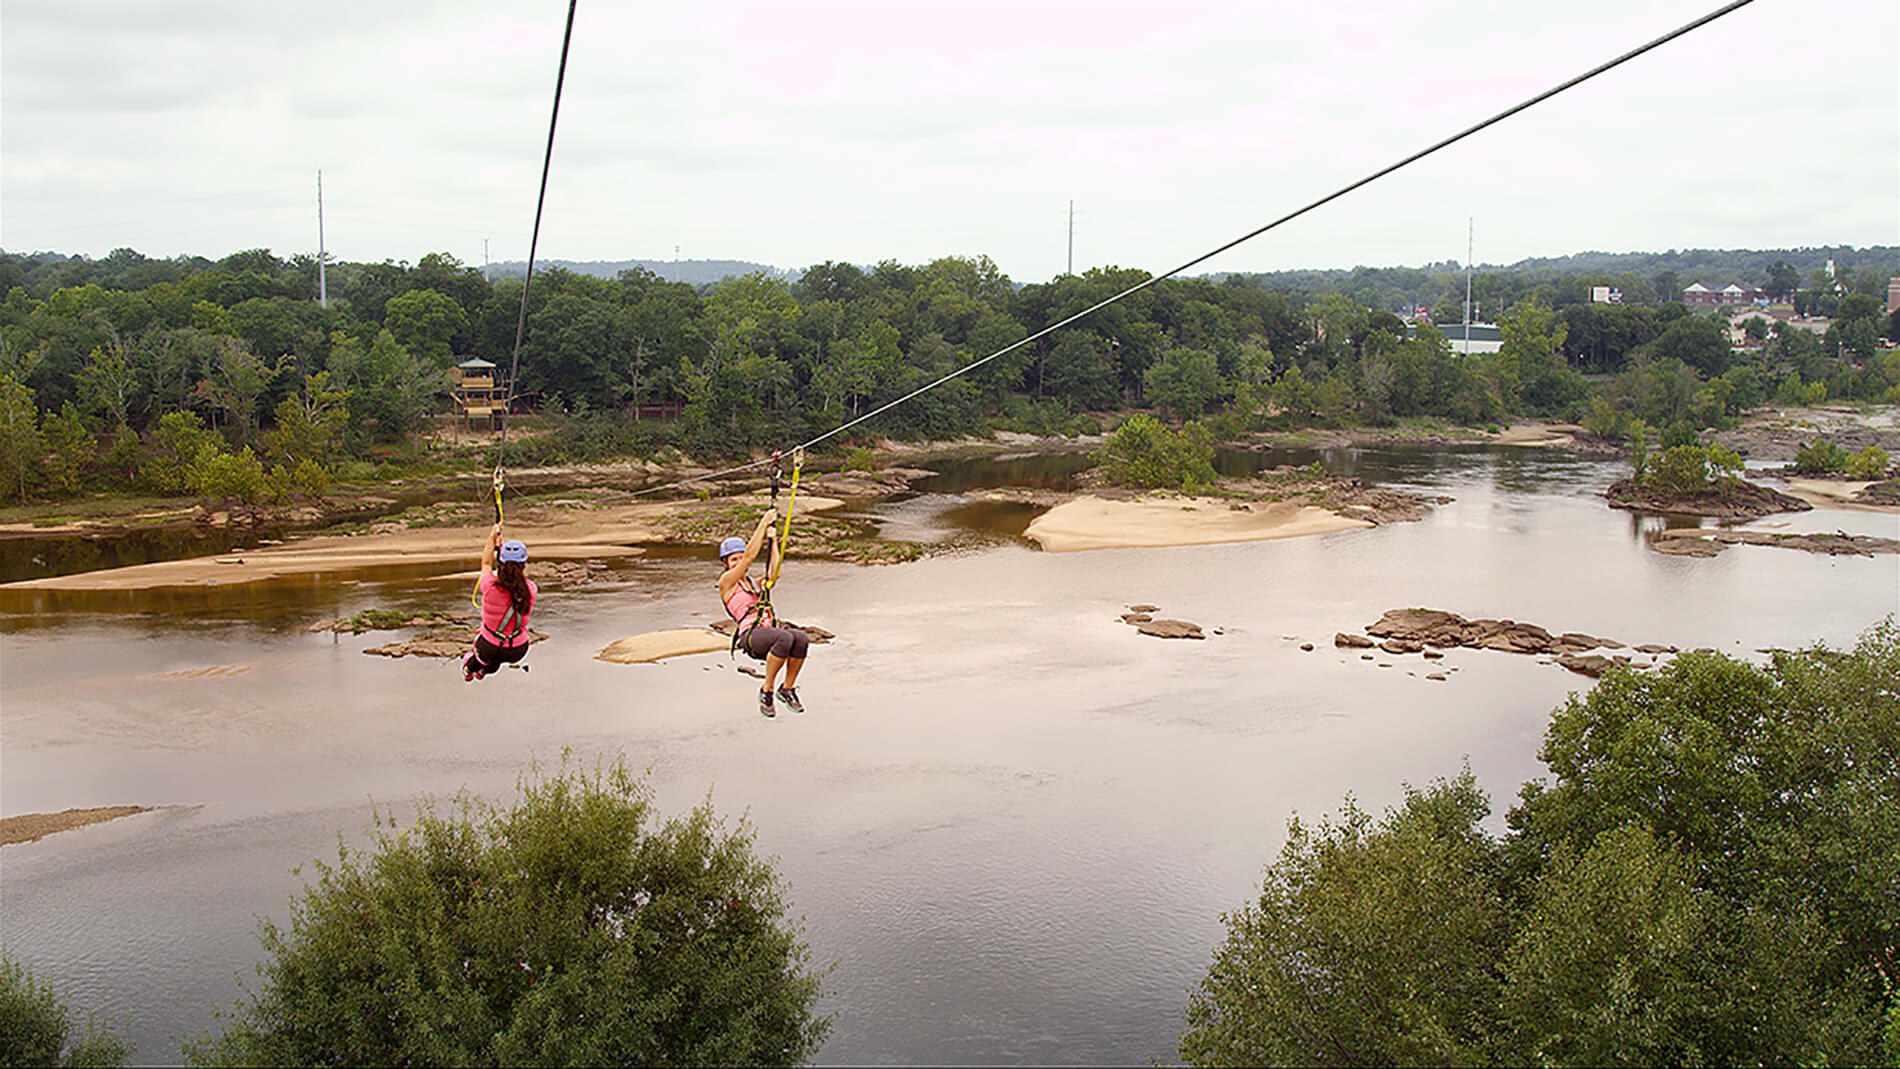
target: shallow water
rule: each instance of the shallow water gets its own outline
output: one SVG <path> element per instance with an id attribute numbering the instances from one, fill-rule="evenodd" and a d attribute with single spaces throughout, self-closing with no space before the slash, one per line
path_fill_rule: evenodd
<path id="1" fill-rule="evenodd" d="M 723 814 L 749 813 L 762 852 L 775 856 L 817 962 L 834 962 L 824 1004 L 838 1019 L 820 1062 L 1131 1063 L 1172 1059 L 1186 993 L 1282 839 L 1286 817 L 1334 811 L 1347 790 L 1373 811 L 1398 799 L 1402 784 L 1455 774 L 1466 758 L 1501 810 L 1529 776 L 1549 710 L 1590 681 L 1532 659 L 1488 651 L 1450 650 L 1448 682 L 1428 682 L 1423 660 L 1334 651 L 1330 638 L 1400 606 L 1429 606 L 1615 637 L 1730 650 L 1852 640 L 1900 602 L 1896 558 L 1827 557 L 1742 545 L 1709 559 L 1662 557 L 1643 545 L 1661 522 L 1610 510 L 1596 496 L 1621 467 L 1535 449 L 1329 452 L 1328 467 L 1455 498 L 1420 522 L 1285 541 L 1044 555 L 1019 540 L 1029 510 L 974 506 L 939 489 L 873 510 L 889 534 L 953 547 L 921 563 L 877 568 L 792 561 L 776 599 L 790 616 L 836 631 L 800 683 L 811 713 L 766 722 L 751 712 L 753 686 L 722 653 L 634 667 L 591 660 L 611 638 L 714 619 L 713 567 L 696 555 L 641 557 L 608 584 L 551 593 L 535 622 L 553 637 L 530 655 L 533 668 L 466 686 L 448 663 L 364 657 L 386 635 L 304 635 L 303 623 L 368 607 L 460 608 L 465 585 L 393 575 L 345 586 L 341 576 L 244 590 L 188 591 L 140 601 L 0 597 L 0 810 L 8 814 L 125 802 L 182 807 L 61 834 L 0 852 L 0 941 L 79 1006 L 119 1025 L 148 1064 L 177 1060 L 180 1038 L 208 1031 L 258 959 L 253 917 L 285 918 L 300 864 L 361 838 L 371 807 L 467 789 L 503 797 L 527 761 L 618 754 L 649 773 L 665 813 L 710 797 Z M 1770 518 L 1751 527 L 1897 536 L 1895 516 L 1819 510 Z M 1117 615 L 1138 601 L 1220 632 L 1201 643 L 1139 637 Z"/>

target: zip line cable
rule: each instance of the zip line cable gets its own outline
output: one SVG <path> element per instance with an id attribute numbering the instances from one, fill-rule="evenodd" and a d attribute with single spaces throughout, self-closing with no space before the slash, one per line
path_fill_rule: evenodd
<path id="1" fill-rule="evenodd" d="M 1755 1 L 1733 0 L 1723 6 L 1506 109 L 1227 242 L 1172 269 L 1149 278 L 973 362 L 805 442 L 793 448 L 801 451 L 881 414 L 975 368 L 1037 340 L 1163 280 L 1167 279 L 1361 188 L 1570 89 L 1702 27 Z M 630 498 L 722 477 L 771 463 L 767 458 L 709 474 L 627 493 Z"/>
<path id="2" fill-rule="evenodd" d="M 539 233 L 544 208 L 560 102 L 572 36 L 577 0 L 570 0 L 566 21 L 535 213 L 528 259 L 502 413 L 502 432 L 497 445 L 493 483 L 497 523 L 501 522 L 502 464 L 507 437 L 508 419 L 517 384 L 517 375 Z"/>

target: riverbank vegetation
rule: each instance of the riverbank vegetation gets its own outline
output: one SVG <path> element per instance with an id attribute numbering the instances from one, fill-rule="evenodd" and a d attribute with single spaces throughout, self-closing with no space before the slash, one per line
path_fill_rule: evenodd
<path id="1" fill-rule="evenodd" d="M 1438 268 L 1163 280 L 1074 324 L 977 366 L 979 361 L 1150 276 L 1112 267 L 1019 286 L 983 257 L 862 267 L 824 262 L 791 279 L 764 271 L 696 288 L 635 267 L 609 279 L 549 268 L 532 287 L 516 391 L 521 411 L 504 458 L 512 465 L 725 458 L 814 436 L 952 372 L 970 370 L 863 425 L 863 437 L 832 443 L 846 452 L 877 438 L 946 440 L 1005 428 L 1043 435 L 1101 431 L 1132 414 L 1154 413 L 1176 425 L 1199 421 L 1217 440 L 1310 427 L 1386 426 L 1426 418 L 1485 428 L 1516 417 L 1575 419 L 1603 438 L 1624 438 L 1635 426 L 1713 428 L 1766 401 L 1900 400 L 1900 353 L 1879 343 L 1895 331 L 1873 292 L 1900 263 L 1874 249 L 1840 282 L 1789 280 L 1784 259 L 1769 265 L 1769 281 L 1832 319 L 1823 333 L 1766 318 L 1734 348 L 1726 320 L 1676 304 L 1673 268 L 1643 280 L 1601 271 L 1489 270 L 1475 279 L 1480 309 L 1494 309 L 1502 339 L 1498 352 L 1459 354 L 1432 322 L 1408 322 L 1390 309 L 1460 311 L 1462 277 Z M 250 250 L 221 259 L 152 260 L 124 248 L 99 261 L 0 253 L 0 497 L 21 503 L 130 492 L 261 504 L 311 498 L 345 485 L 494 465 L 494 434 L 462 428 L 448 410 L 449 368 L 473 357 L 510 369 L 522 281 L 492 280 L 440 253 L 410 264 L 331 264 L 329 302 L 316 300 L 315 260 Z M 1624 304 L 1590 303 L 1596 284 L 1622 286 Z"/>
<path id="2" fill-rule="evenodd" d="M 132 1048 L 113 1034 L 89 1022 L 77 1029 L 67 1005 L 50 986 L 37 981 L 23 964 L 0 955 L 0 1067 L 100 1067 L 124 1065 Z"/>
<path id="3" fill-rule="evenodd" d="M 1900 993 L 1894 992 L 1900 871 L 1900 637 L 1891 618 L 1864 634 L 1855 650 L 1778 651 L 1764 668 L 1710 653 L 1686 654 L 1652 675 L 1614 667 L 1595 688 L 1554 711 L 1540 755 L 1550 776 L 1524 785 L 1501 837 L 1483 827 L 1491 807 L 1470 773 L 1407 792 L 1405 802 L 1377 822 L 1347 799 L 1338 818 L 1311 827 L 1294 819 L 1279 858 L 1267 868 L 1259 897 L 1227 917 L 1228 936 L 1190 1002 L 1180 1053 L 1190 1065 L 1327 1064 L 1900 1064 Z"/>

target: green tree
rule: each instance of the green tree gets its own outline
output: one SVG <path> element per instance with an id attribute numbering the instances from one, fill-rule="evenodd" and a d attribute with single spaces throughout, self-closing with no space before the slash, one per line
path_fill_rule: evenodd
<path id="1" fill-rule="evenodd" d="M 336 865 L 317 864 L 318 881 L 293 904 L 288 931 L 263 922 L 263 985 L 238 1009 L 227 1032 L 191 1050 L 195 1062 L 222 1064 L 625 1064 L 796 1065 L 815 1053 L 830 1024 L 811 1012 L 820 987 L 796 928 L 787 921 L 776 874 L 753 854 L 749 827 L 728 832 L 707 804 L 655 828 L 650 789 L 620 765 L 590 775 L 564 766 L 558 774 L 526 779 L 514 804 L 506 809 L 462 796 L 446 817 L 427 805 L 413 826 L 379 832 L 367 856 L 341 850 Z"/>
<path id="2" fill-rule="evenodd" d="M 323 371 L 305 377 L 304 389 L 301 394 L 286 398 L 275 409 L 277 428 L 263 436 L 263 449 L 266 455 L 294 467 L 302 460 L 320 465 L 339 456 L 342 444 L 341 436 L 349 417 L 348 401 L 351 391 L 334 389 L 329 386 L 330 371 Z"/>
<path id="3" fill-rule="evenodd" d="M 45 1066 L 100 1067 L 124 1065 L 131 1046 L 91 1024 L 75 1035 L 69 1011 L 50 986 L 36 982 L 24 965 L 0 955 L 0 1066 L 13 1067 Z"/>
<path id="4" fill-rule="evenodd" d="M 1338 821 L 1310 829 L 1294 818 L 1278 861 L 1267 869 L 1258 899 L 1225 918 L 1229 932 L 1205 978 L 1192 990 L 1179 1051 L 1194 1066 L 1402 1064 L 1468 1065 L 1486 1062 L 1497 1023 L 1496 969 L 1509 944 L 1509 914 L 1498 888 L 1498 846 L 1478 826 L 1490 808 L 1468 768 L 1459 778 L 1418 791 L 1407 787 L 1405 804 L 1377 825 L 1348 798 Z"/>
<path id="5" fill-rule="evenodd" d="M 67 399 L 58 412 L 50 413 L 41 421 L 45 447 L 45 481 L 48 488 L 57 496 L 66 497 L 79 493 L 86 467 L 96 459 L 97 442 L 73 402 Z"/>
<path id="6" fill-rule="evenodd" d="M 1203 414 L 1220 394 L 1221 384 L 1215 357 L 1212 353 L 1196 349 L 1177 348 L 1168 350 L 1159 363 L 1148 369 L 1144 377 L 1144 389 L 1149 401 L 1177 418 L 1191 418 Z"/>
<path id="7" fill-rule="evenodd" d="M 208 460 L 221 451 L 221 442 L 217 435 L 205 427 L 196 413 L 184 411 L 165 414 L 146 435 L 146 454 L 139 467 L 139 482 L 148 489 L 159 494 L 174 495 L 191 493 L 199 488 L 198 481 Z"/>
<path id="8" fill-rule="evenodd" d="M 264 394 L 281 366 L 268 364 L 250 352 L 246 343 L 232 337 L 218 338 L 207 378 L 199 381 L 192 395 L 201 398 L 227 414 L 237 429 L 237 444 L 246 444 L 257 425 L 259 407 Z"/>
<path id="9" fill-rule="evenodd" d="M 385 306 L 385 327 L 406 349 L 432 363 L 439 370 L 445 370 L 453 361 L 452 339 L 467 327 L 467 312 L 453 298 L 434 289 L 423 288 L 410 290 L 388 300 Z"/>
<path id="10" fill-rule="evenodd" d="M 1785 300 L 1792 296 L 1799 287 L 1800 279 L 1798 271 L 1782 259 L 1777 259 L 1767 270 L 1767 278 L 1763 289 L 1765 294 L 1774 300 Z"/>
<path id="11" fill-rule="evenodd" d="M 1138 414 L 1125 422 L 1110 435 L 1097 455 L 1105 476 L 1116 484 L 1140 488 L 1168 488 L 1192 492 L 1211 486 L 1215 476 L 1212 466 L 1213 447 L 1210 436 L 1200 424 L 1191 421 L 1176 432 L 1147 414 Z"/>
<path id="12" fill-rule="evenodd" d="M 1893 998 L 1879 971 L 1900 933 L 1892 896 L 1900 878 L 1900 635 L 1891 617 L 1867 631 L 1854 649 L 1778 652 L 1761 668 L 1717 654 L 1689 653 L 1647 674 L 1618 667 L 1553 713 L 1540 754 L 1550 776 L 1524 785 L 1502 841 L 1480 830 L 1488 809 L 1470 776 L 1417 793 L 1378 826 L 1348 801 L 1341 821 L 1310 832 L 1294 821 L 1278 862 L 1268 868 L 1259 899 L 1227 918 L 1228 936 L 1191 999 L 1180 1051 L 1189 1064 L 1872 1064 L 1885 1053 Z"/>
<path id="13" fill-rule="evenodd" d="M 0 372 L 0 471 L 4 471 L 13 487 L 17 487 L 20 503 L 26 503 L 29 486 L 29 475 L 37 473 L 45 447 L 33 391 L 10 372 Z"/>

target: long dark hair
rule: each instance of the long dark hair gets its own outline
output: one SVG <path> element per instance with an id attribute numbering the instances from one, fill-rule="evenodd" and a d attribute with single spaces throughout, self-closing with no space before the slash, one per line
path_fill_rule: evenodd
<path id="1" fill-rule="evenodd" d="M 512 561 L 502 561 L 497 563 L 496 584 L 510 596 L 512 605 L 520 614 L 525 616 L 531 611 L 532 595 L 525 576 L 525 566 L 522 562 Z"/>

